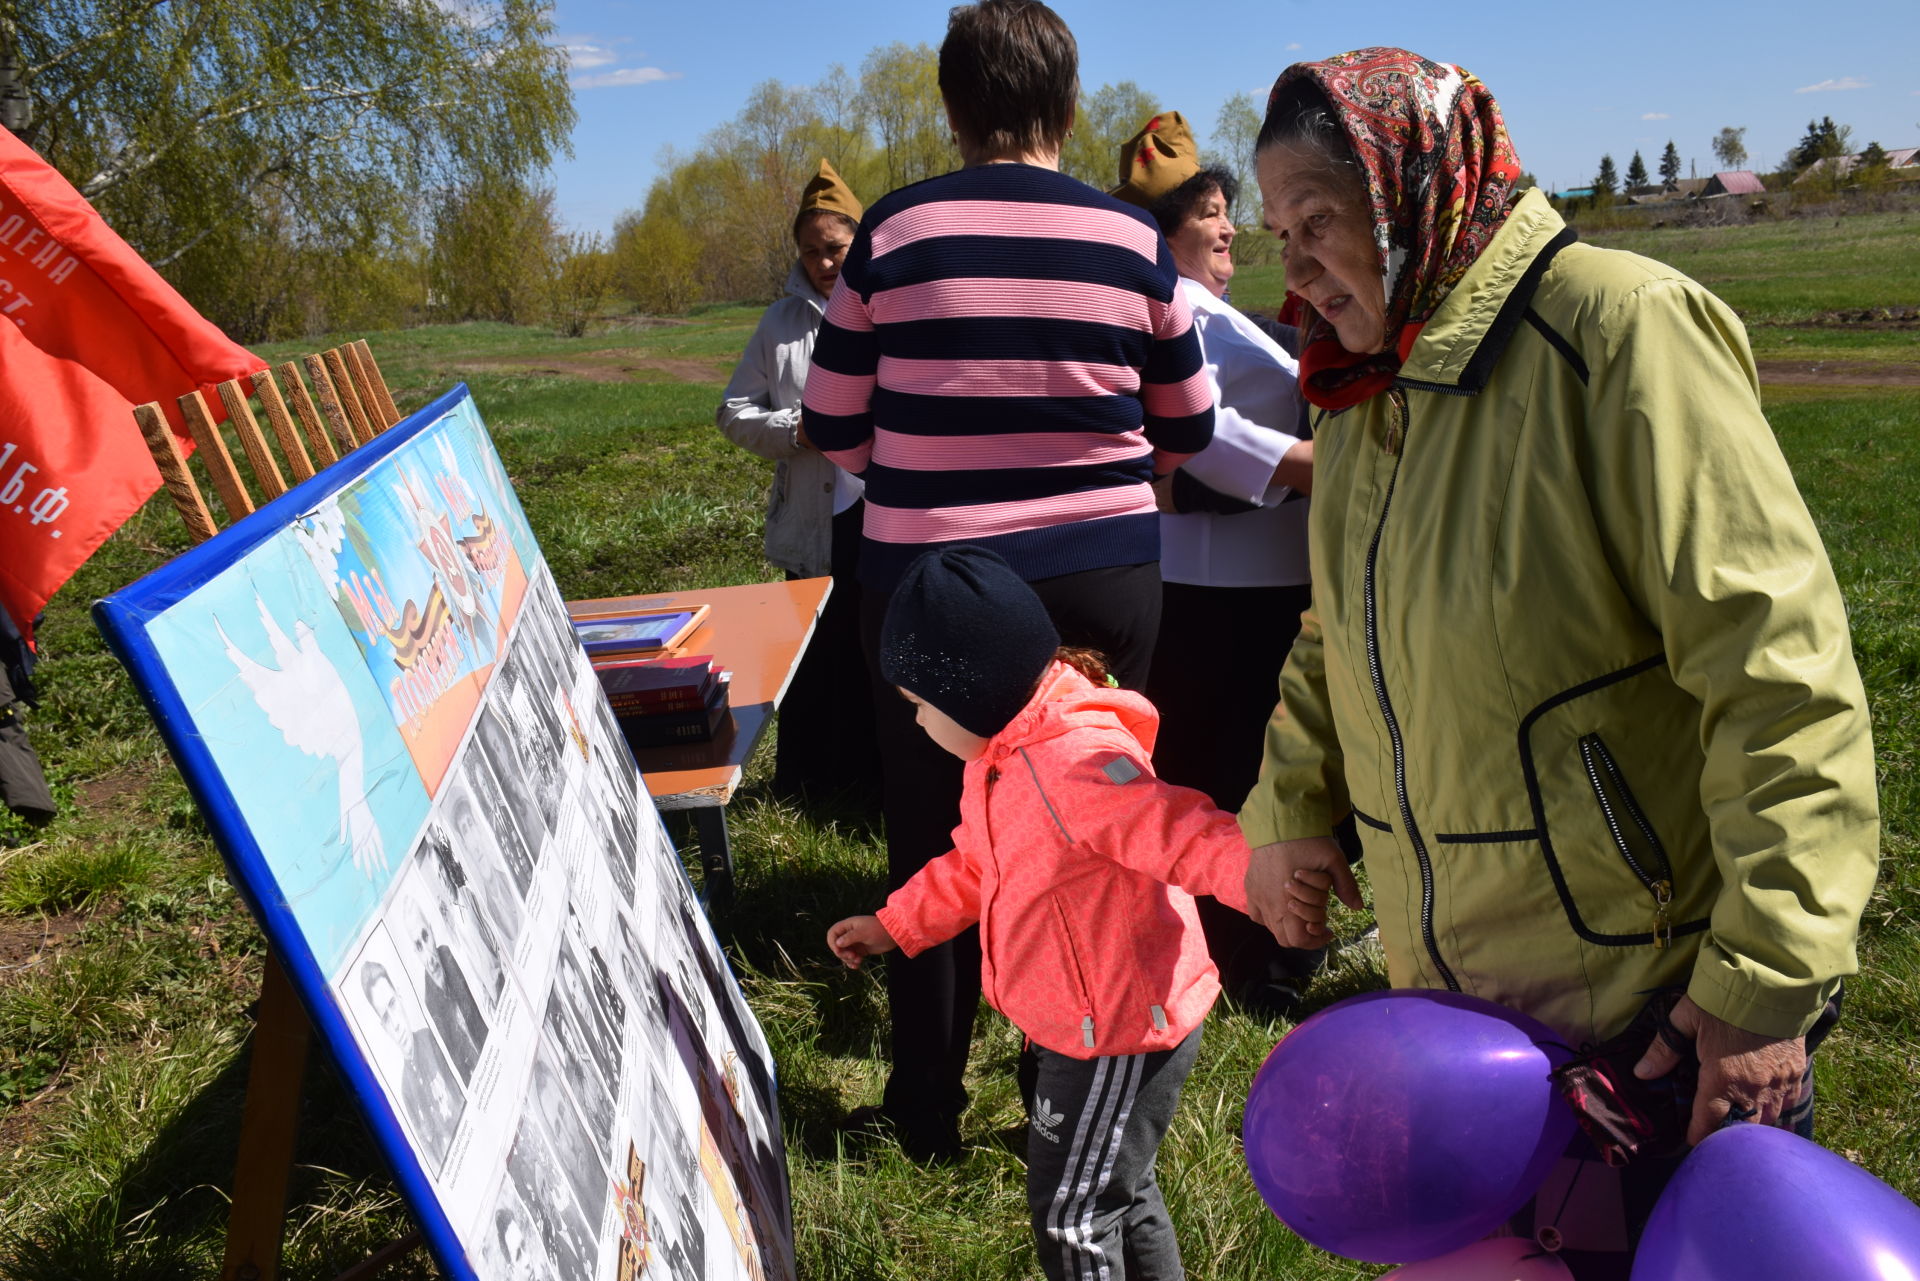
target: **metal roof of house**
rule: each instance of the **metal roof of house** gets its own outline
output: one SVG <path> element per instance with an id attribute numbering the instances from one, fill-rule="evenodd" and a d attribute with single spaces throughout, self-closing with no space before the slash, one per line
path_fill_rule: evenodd
<path id="1" fill-rule="evenodd" d="M 1716 172 L 1708 181 L 1702 195 L 1725 194 L 1741 195 L 1748 194 L 1764 194 L 1765 189 L 1763 181 L 1751 171 Z"/>
<path id="2" fill-rule="evenodd" d="M 1804 181 L 1818 174 L 1825 174 L 1829 168 L 1837 168 L 1839 175 L 1844 177 L 1860 165 L 1861 153 L 1851 155 L 1822 159 L 1811 164 L 1796 178 L 1796 182 Z M 1920 147 L 1886 150 L 1887 163 L 1891 168 L 1902 168 L 1920 164 Z"/>

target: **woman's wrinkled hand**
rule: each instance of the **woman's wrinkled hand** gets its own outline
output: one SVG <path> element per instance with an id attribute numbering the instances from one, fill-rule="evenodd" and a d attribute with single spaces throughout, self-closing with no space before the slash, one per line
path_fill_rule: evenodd
<path id="1" fill-rule="evenodd" d="M 1805 1038 L 1775 1038 L 1743 1030 L 1703 1010 L 1689 997 L 1681 997 L 1668 1016 L 1675 1032 L 1692 1041 L 1692 1050 L 1699 1063 L 1699 1073 L 1687 1143 L 1697 1145 L 1723 1124 L 1734 1107 L 1741 1108 L 1742 1119 L 1773 1126 L 1799 1098 L 1806 1067 Z M 1680 1063 L 1687 1047 L 1673 1045 L 1663 1036 L 1657 1036 L 1633 1071 L 1643 1080 L 1664 1076 Z"/>

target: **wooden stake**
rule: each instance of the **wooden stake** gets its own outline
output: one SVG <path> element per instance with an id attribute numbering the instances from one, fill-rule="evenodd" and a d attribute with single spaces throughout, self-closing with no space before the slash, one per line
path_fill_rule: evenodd
<path id="1" fill-rule="evenodd" d="M 269 371 L 264 370 L 253 376 L 253 385 L 267 414 L 270 426 L 297 483 L 310 479 L 316 472 L 293 421 Z"/>
<path id="2" fill-rule="evenodd" d="M 159 404 L 155 402 L 134 407 L 134 414 L 168 492 L 186 528 L 196 543 L 212 538 L 218 530 L 213 518 L 179 448 L 178 442 Z"/>
<path id="3" fill-rule="evenodd" d="M 369 421 L 369 425 L 374 435 L 381 434 L 391 424 L 386 417 L 385 409 L 373 387 L 361 360 L 357 347 L 350 343 L 338 349 L 357 396 Z"/>
<path id="4" fill-rule="evenodd" d="M 288 384 L 287 400 L 298 418 L 302 431 L 313 454 L 323 467 L 338 461 L 340 455 L 300 377 L 297 364 L 289 361 L 277 367 L 280 376 Z M 264 381 L 269 387 L 275 386 L 271 371 L 264 371 L 256 375 L 256 388 Z"/>
<path id="5" fill-rule="evenodd" d="M 331 427 L 335 437 L 343 447 L 342 454 L 349 452 L 363 442 L 356 434 L 353 423 L 346 411 L 338 389 L 323 357 L 316 353 L 302 359 L 322 411 Z"/>
<path id="6" fill-rule="evenodd" d="M 229 1219 L 221 1281 L 273 1281 L 278 1269 L 286 1212 L 287 1192 L 298 1132 L 301 1088 L 311 1035 L 310 1024 L 275 954 L 268 950 L 258 1004 Z"/>
<path id="7" fill-rule="evenodd" d="M 362 364 L 365 368 L 386 412 L 390 426 L 399 422 L 402 416 L 390 393 L 390 389 L 375 360 L 369 344 L 363 338 L 354 344 L 360 355 Z"/>
<path id="8" fill-rule="evenodd" d="M 343 408 L 352 422 L 357 440 L 361 443 L 371 441 L 376 433 L 371 421 L 359 399 L 358 394 L 340 351 L 336 348 L 321 353 L 334 382 L 337 395 Z"/>
<path id="9" fill-rule="evenodd" d="M 228 412 L 229 419 L 249 460 L 256 482 L 260 484 L 269 500 L 286 492 L 287 485 L 247 400 L 245 389 L 237 379 L 218 384 L 217 391 Z"/>
<path id="10" fill-rule="evenodd" d="M 225 442 L 200 392 L 196 390 L 177 398 L 202 460 L 227 511 L 230 524 L 255 511 L 254 504 L 234 464 Z"/>

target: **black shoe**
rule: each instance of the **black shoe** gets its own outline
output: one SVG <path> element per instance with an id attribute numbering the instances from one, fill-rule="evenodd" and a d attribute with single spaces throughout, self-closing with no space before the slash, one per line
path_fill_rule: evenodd
<path id="1" fill-rule="evenodd" d="M 1327 968 L 1329 946 L 1307 949 L 1283 948 L 1267 963 L 1267 979 L 1298 982 L 1303 988 L 1315 975 Z"/>
<path id="2" fill-rule="evenodd" d="M 1303 980 L 1281 978 L 1249 983 L 1235 990 L 1234 997 L 1247 1013 L 1256 1018 L 1268 1021 L 1292 1018 L 1304 999 L 1306 984 Z"/>
<path id="3" fill-rule="evenodd" d="M 848 1136 L 884 1139 L 897 1143 L 905 1154 L 921 1164 L 950 1165 L 958 1162 L 965 1152 L 957 1127 L 953 1122 L 910 1123 L 890 1113 L 881 1105 L 870 1105 L 852 1109 L 837 1128 Z"/>

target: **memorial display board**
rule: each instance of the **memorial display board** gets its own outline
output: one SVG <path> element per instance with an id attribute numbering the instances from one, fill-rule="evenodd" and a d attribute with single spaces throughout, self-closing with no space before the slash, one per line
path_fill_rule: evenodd
<path id="1" fill-rule="evenodd" d="M 454 1278 L 709 1281 L 793 1278 L 790 1206 L 772 1060 L 642 783 L 472 399 L 460 387 L 236 525 L 94 607 L 97 622 L 133 676 L 245 896 L 366 1115 L 442 1269 Z"/>

